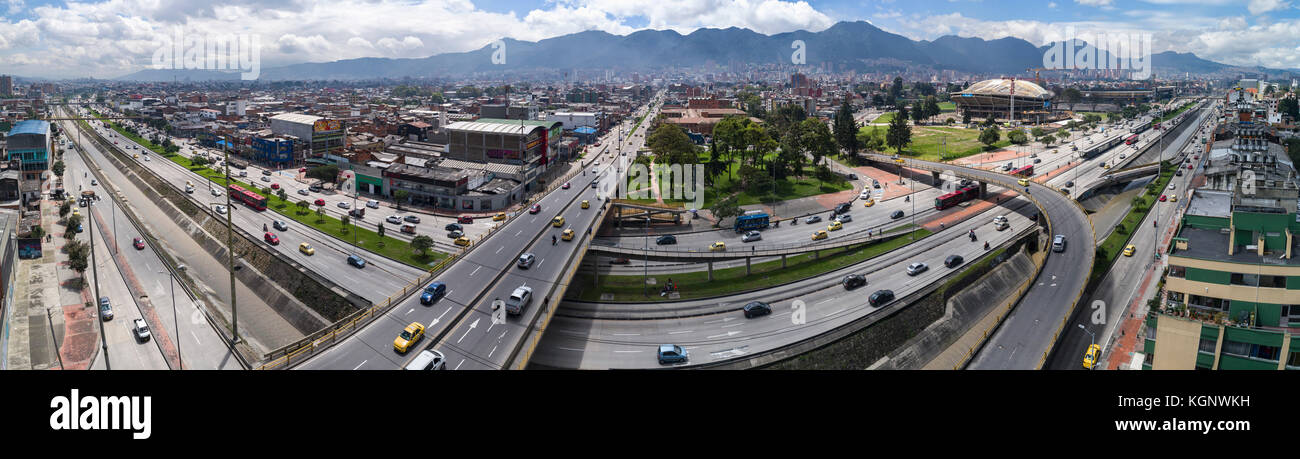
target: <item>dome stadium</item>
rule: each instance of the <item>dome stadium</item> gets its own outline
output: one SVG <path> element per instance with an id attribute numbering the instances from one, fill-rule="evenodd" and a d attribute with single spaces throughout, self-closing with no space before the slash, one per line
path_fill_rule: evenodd
<path id="1" fill-rule="evenodd" d="M 991 115 L 999 119 L 1007 119 L 1012 116 L 1016 119 L 1039 119 L 1050 116 L 1051 106 L 1050 101 L 1056 94 L 1030 81 L 1005 79 L 992 79 L 978 82 L 961 91 L 951 93 L 951 99 L 961 111 L 970 113 L 973 119 L 983 119 Z M 1013 82 L 1014 82 L 1015 113 L 1011 114 L 1011 101 Z"/>

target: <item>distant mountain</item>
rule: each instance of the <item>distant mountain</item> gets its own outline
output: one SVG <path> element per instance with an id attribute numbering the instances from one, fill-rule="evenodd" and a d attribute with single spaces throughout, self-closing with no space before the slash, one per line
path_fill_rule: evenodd
<path id="1" fill-rule="evenodd" d="M 206 70 L 184 70 L 162 69 L 146 69 L 113 79 L 117 80 L 155 82 L 219 81 L 240 80 L 240 73 L 228 71 Z"/>
<path id="2" fill-rule="evenodd" d="M 993 75 L 1023 74 L 1027 69 L 1041 67 L 1048 46 L 1039 47 L 1021 39 L 1008 37 L 994 40 L 946 36 L 930 41 L 915 41 L 861 22 L 840 22 L 820 32 L 797 31 L 768 36 L 736 27 L 724 29 L 699 29 L 685 36 L 674 31 L 642 30 L 623 36 L 597 31 L 588 31 L 529 42 L 505 38 L 505 64 L 494 64 L 492 59 L 497 50 L 490 45 L 472 51 L 409 59 L 363 58 L 320 63 L 308 63 L 261 69 L 261 80 L 335 80 L 416 77 L 449 77 L 479 74 L 535 74 L 564 72 L 572 69 L 591 70 L 611 69 L 633 71 L 667 67 L 688 67 L 710 62 L 724 66 L 732 63 L 789 65 L 796 50 L 791 45 L 797 40 L 804 41 L 806 64 L 817 66 L 829 63 L 837 70 L 867 70 L 880 71 L 913 70 L 917 67 Z M 1153 67 L 1158 74 L 1175 73 L 1210 74 L 1236 68 L 1206 60 L 1191 54 L 1165 52 L 1153 56 Z M 197 71 L 147 70 L 118 78 L 124 80 L 169 81 L 238 79 L 238 74 Z"/>

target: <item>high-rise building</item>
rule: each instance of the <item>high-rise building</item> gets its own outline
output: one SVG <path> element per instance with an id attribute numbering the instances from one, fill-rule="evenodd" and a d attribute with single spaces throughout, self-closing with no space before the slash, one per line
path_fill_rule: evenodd
<path id="1" fill-rule="evenodd" d="M 13 84 L 12 77 L 8 75 L 0 76 L 0 95 L 7 96 L 13 96 Z"/>

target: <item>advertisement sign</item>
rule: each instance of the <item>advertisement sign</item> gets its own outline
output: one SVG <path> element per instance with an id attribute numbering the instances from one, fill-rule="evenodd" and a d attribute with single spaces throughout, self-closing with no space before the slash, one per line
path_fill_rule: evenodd
<path id="1" fill-rule="evenodd" d="M 542 136 L 530 142 L 526 145 L 525 150 L 530 150 L 536 147 L 544 141 L 546 137 Z"/>
<path id="2" fill-rule="evenodd" d="M 341 122 L 337 120 L 322 119 L 315 122 L 313 126 L 313 132 L 322 132 L 335 131 L 341 129 Z"/>
<path id="3" fill-rule="evenodd" d="M 33 259 L 42 257 L 41 239 L 37 238 L 22 238 L 17 239 L 18 251 L 18 257 L 21 259 Z"/>

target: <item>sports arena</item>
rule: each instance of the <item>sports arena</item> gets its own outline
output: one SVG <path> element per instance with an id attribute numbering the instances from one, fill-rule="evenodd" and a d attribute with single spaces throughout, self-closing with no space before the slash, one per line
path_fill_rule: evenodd
<path id="1" fill-rule="evenodd" d="M 1005 79 L 991 79 L 975 83 L 961 91 L 951 93 L 951 99 L 961 111 L 970 113 L 973 120 L 987 119 L 990 114 L 999 120 L 1016 119 L 1037 122 L 1053 119 L 1051 101 L 1055 94 L 1030 81 Z M 1014 115 L 1012 112 L 1012 91 L 1014 81 Z"/>

